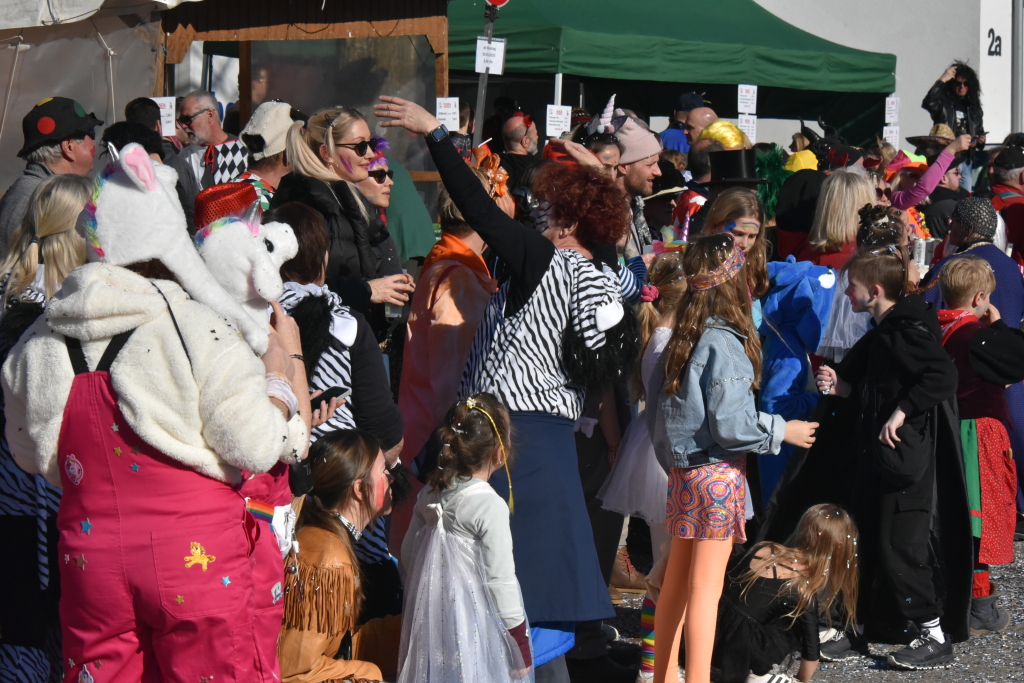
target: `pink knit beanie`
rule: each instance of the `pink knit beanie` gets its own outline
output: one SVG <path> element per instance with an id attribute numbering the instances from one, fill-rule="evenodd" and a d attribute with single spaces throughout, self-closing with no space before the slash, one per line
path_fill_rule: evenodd
<path id="1" fill-rule="evenodd" d="M 615 134 L 624 147 L 619 164 L 630 164 L 661 153 L 662 147 L 653 133 L 640 125 L 633 118 L 629 118 Z"/>

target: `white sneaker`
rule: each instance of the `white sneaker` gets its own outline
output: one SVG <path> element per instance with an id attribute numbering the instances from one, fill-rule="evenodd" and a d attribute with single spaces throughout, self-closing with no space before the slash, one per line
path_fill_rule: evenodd
<path id="1" fill-rule="evenodd" d="M 794 683 L 794 679 L 786 673 L 770 673 L 759 676 L 752 674 L 748 674 L 747 683 Z"/>

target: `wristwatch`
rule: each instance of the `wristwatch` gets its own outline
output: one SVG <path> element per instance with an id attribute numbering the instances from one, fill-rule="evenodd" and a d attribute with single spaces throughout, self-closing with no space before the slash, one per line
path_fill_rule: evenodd
<path id="1" fill-rule="evenodd" d="M 435 142 L 439 142 L 449 135 L 449 132 L 447 128 L 443 123 L 429 133 L 428 134 Z"/>

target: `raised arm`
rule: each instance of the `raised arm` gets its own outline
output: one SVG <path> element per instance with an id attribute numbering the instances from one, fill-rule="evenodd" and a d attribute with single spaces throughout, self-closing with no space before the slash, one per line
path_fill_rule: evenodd
<path id="1" fill-rule="evenodd" d="M 412 132 L 424 136 L 433 160 L 453 201 L 468 223 L 484 240 L 491 249 L 507 264 L 514 276 L 531 279 L 531 275 L 538 270 L 542 275 L 555 252 L 554 244 L 538 232 L 528 229 L 504 213 L 489 196 L 448 138 L 436 141 L 428 135 L 440 125 L 439 121 L 417 104 L 396 97 L 380 96 L 382 103 L 374 106 L 376 116 L 386 119 L 381 125 L 385 127 L 403 127 Z"/>

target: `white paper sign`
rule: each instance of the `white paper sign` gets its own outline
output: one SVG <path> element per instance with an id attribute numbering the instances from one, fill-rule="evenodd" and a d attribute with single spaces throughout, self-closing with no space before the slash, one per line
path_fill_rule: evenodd
<path id="1" fill-rule="evenodd" d="M 738 87 L 738 112 L 742 114 L 757 114 L 757 92 L 758 86 L 754 85 L 739 84 Z"/>
<path id="2" fill-rule="evenodd" d="M 899 141 L 900 137 L 899 126 L 885 126 L 883 129 L 883 138 L 888 142 L 898 149 L 899 149 L 900 145 Z"/>
<path id="3" fill-rule="evenodd" d="M 483 73 L 489 69 L 489 74 L 502 75 L 504 66 L 506 41 L 504 38 L 492 38 L 489 43 L 486 37 L 478 36 L 477 43 L 475 70 L 478 73 Z"/>
<path id="4" fill-rule="evenodd" d="M 885 103 L 885 122 L 888 123 L 893 124 L 898 122 L 900 99 L 899 97 L 887 97 Z"/>
<path id="5" fill-rule="evenodd" d="M 160 108 L 161 137 L 173 137 L 175 134 L 175 97 L 155 97 L 149 98 L 157 103 Z"/>
<path id="6" fill-rule="evenodd" d="M 756 138 L 757 118 L 755 115 L 739 114 L 737 125 L 747 136 L 753 145 L 757 142 Z"/>
<path id="7" fill-rule="evenodd" d="M 570 130 L 571 126 L 571 119 L 572 107 L 565 105 L 558 105 L 548 104 L 547 109 L 546 132 L 547 137 L 558 137 L 564 132 Z"/>
<path id="8" fill-rule="evenodd" d="M 436 118 L 451 131 L 455 131 L 459 129 L 460 125 L 460 118 L 459 97 L 438 97 L 436 100 Z"/>

